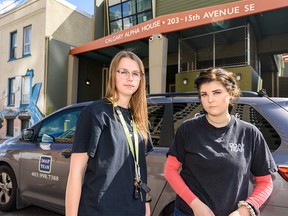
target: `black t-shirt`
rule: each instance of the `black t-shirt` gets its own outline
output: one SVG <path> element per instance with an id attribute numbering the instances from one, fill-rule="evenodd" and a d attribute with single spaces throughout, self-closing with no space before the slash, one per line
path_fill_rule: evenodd
<path id="1" fill-rule="evenodd" d="M 269 149 L 260 131 L 253 125 L 236 118 L 233 115 L 230 122 L 227 126 L 221 128 L 217 128 L 210 124 L 204 115 L 185 121 L 177 131 L 173 142 L 167 154 L 175 156 L 178 161 L 182 163 L 182 169 L 180 174 L 184 181 L 194 194 L 202 201 L 218 216 L 226 216 L 237 209 L 237 203 L 241 200 L 245 200 L 248 195 L 248 189 L 250 174 L 251 173 L 255 176 L 267 175 L 277 171 L 277 167 L 273 159 Z M 193 215 L 192 209 L 177 195 L 176 202 L 176 207 L 181 211 L 189 215 Z"/>
<path id="2" fill-rule="evenodd" d="M 73 153 L 87 152 L 89 158 L 83 184 L 78 214 L 79 216 L 112 215 L 110 216 L 145 215 L 145 194 L 142 190 L 143 201 L 134 199 L 133 195 L 134 191 L 134 160 L 132 155 L 121 123 L 110 101 L 106 99 L 101 99 L 84 108 L 78 120 L 75 137 L 72 150 Z M 143 182 L 147 183 L 147 170 L 145 156 L 145 152 L 152 150 L 152 142 L 149 133 L 149 141 L 146 147 L 142 137 L 139 134 L 139 163 L 141 170 L 141 178 Z M 126 121 L 130 122 L 131 117 L 128 109 L 121 108 L 124 117 Z M 132 127 L 128 123 L 128 128 Z"/>

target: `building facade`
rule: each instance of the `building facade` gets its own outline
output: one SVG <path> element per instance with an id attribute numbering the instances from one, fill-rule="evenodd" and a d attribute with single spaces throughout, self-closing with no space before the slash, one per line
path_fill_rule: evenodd
<path id="1" fill-rule="evenodd" d="M 194 91 L 193 81 L 201 69 L 211 67 L 224 67 L 236 73 L 242 90 L 248 90 L 257 91 L 264 87 L 270 96 L 279 96 L 280 81 L 282 54 L 288 52 L 288 29 L 287 25 L 288 13 L 288 5 L 287 1 L 277 0 L 272 2 L 268 0 L 250 0 L 246 1 L 238 0 L 193 1 L 153 0 L 95 0 L 95 40 L 89 43 L 71 50 L 70 55 L 71 65 L 69 73 L 70 86 L 68 83 L 68 104 L 88 100 L 94 100 L 102 97 L 105 93 L 107 74 L 109 63 L 115 54 L 122 49 L 132 49 L 144 60 L 148 83 L 147 88 L 150 93 L 181 91 Z M 77 83 L 76 91 L 73 84 Z M 90 82 L 86 86 L 87 78 Z M 80 67 L 72 67 L 73 64 Z M 89 91 L 95 93 L 89 95 Z M 86 67 L 90 64 L 90 69 Z"/>
<path id="2" fill-rule="evenodd" d="M 77 10 L 64 0 L 29 0 L 1 15 L 0 20 L 1 45 L 0 72 L 2 78 L 0 82 L 1 101 L 0 114 L 4 120 L 0 132 L 0 137 L 7 137 L 19 134 L 22 129 L 36 122 L 44 116 L 68 104 L 99 99 L 105 95 L 110 61 L 118 51 L 125 49 L 133 49 L 144 62 L 147 81 L 147 89 L 149 93 L 157 93 L 181 91 L 194 91 L 193 82 L 200 70 L 210 67 L 222 67 L 228 69 L 236 74 L 242 90 L 248 90 L 257 91 L 265 87 L 269 96 L 288 96 L 288 92 L 280 85 L 287 85 L 287 70 L 281 54 L 288 53 L 288 2 L 281 0 L 246 0 L 224 0 L 207 1 L 185 0 L 181 1 L 163 0 L 95 0 L 95 12 L 93 17 Z"/>
<path id="3" fill-rule="evenodd" d="M 28 0 L 21 3 L 6 11 L 2 11 L 0 18 L 0 45 L 1 49 L 0 56 L 0 74 L 1 78 L 0 83 L 0 114 L 3 121 L 0 131 L 0 138 L 6 138 L 20 134 L 21 130 L 38 121 L 46 115 L 66 105 L 67 92 L 68 62 L 68 57 L 71 47 L 76 47 L 91 41 L 93 37 L 92 25 L 93 21 L 92 16 L 86 13 L 76 10 L 76 7 L 65 1 L 59 0 Z"/>

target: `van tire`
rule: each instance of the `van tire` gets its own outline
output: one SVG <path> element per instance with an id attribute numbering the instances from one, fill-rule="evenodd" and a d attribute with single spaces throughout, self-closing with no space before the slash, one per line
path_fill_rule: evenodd
<path id="1" fill-rule="evenodd" d="M 5 165 L 1 165 L 0 168 L 0 194 L 2 194 L 0 197 L 0 210 L 5 211 L 11 211 L 16 209 L 16 198 L 17 184 L 14 172 L 13 171 L 10 167 Z"/>

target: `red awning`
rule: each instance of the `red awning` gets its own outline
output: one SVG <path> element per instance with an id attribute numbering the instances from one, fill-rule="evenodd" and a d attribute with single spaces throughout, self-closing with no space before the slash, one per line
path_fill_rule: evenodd
<path id="1" fill-rule="evenodd" d="M 129 28 L 110 35 L 97 40 L 95 40 L 81 46 L 75 48 L 70 51 L 70 54 L 75 55 L 103 48 L 125 43 L 132 41 L 150 37 L 151 35 L 172 32 L 217 22 L 241 17 L 278 9 L 288 7 L 288 1 L 284 0 L 242 0 L 235 2 L 198 9 L 161 16 L 155 18 Z"/>

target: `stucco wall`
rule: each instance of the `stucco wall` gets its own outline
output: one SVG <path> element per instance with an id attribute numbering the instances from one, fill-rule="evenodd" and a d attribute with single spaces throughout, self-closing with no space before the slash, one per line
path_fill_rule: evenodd
<path id="1" fill-rule="evenodd" d="M 30 125 L 34 123 L 42 116 L 47 114 L 66 105 L 67 101 L 67 84 L 68 62 L 68 56 L 70 48 L 74 46 L 78 46 L 86 43 L 92 41 L 92 18 L 90 15 L 80 12 L 68 2 L 61 0 L 30 0 L 0 16 L 0 46 L 1 50 L 0 55 L 0 114 L 9 115 L 11 114 L 15 116 L 14 123 L 14 135 L 18 135 L 21 131 L 21 122 L 19 117 L 25 110 L 25 114 L 31 115 Z M 30 102 L 24 108 L 21 104 L 21 79 L 28 71 L 31 75 L 31 85 Z M 32 29 L 31 42 L 31 54 L 26 56 L 22 55 L 23 43 L 23 28 L 30 25 Z M 17 84 L 17 90 L 15 93 L 15 104 L 12 106 L 8 106 L 8 80 L 14 77 Z M 9 60 L 10 50 L 10 36 L 13 31 L 17 31 L 17 50 L 16 59 Z M 7 126 L 4 121 L 4 125 L 0 130 L 0 138 L 5 138 L 7 131 Z M 54 93 L 58 90 L 61 94 Z M 37 116 L 33 117 L 36 110 Z M 54 88 L 59 85 L 61 88 Z"/>
<path id="2" fill-rule="evenodd" d="M 45 34 L 55 39 L 74 46 L 79 46 L 84 44 L 93 40 L 93 27 L 92 22 L 93 24 L 92 16 L 85 14 L 77 12 L 76 8 L 71 8 L 67 2 L 59 0 L 47 0 L 46 26 L 47 26 Z"/>
<path id="3" fill-rule="evenodd" d="M 0 17 L 0 33 L 1 37 L 0 44 L 1 49 L 0 56 L 0 77 L 1 75 L 0 84 L 0 111 L 2 115 L 5 110 L 13 115 L 18 113 L 21 111 L 21 77 L 31 70 L 33 71 L 32 83 L 31 87 L 37 83 L 42 83 L 44 79 L 45 51 L 45 9 L 43 1 L 32 0 L 14 9 Z M 25 56 L 23 54 L 23 27 L 32 26 L 32 31 L 31 36 L 32 40 L 31 45 L 31 55 Z M 8 82 L 9 78 L 15 78 L 16 83 L 15 102 L 15 106 L 8 106 Z M 17 31 L 17 51 L 15 59 L 10 60 L 10 33 L 16 31 Z M 42 112 L 44 108 L 44 93 L 43 88 L 41 88 L 37 99 L 37 105 L 39 109 Z M 20 134 L 21 129 L 21 122 L 17 115 L 14 122 L 14 135 Z M 4 121 L 4 124 L 0 131 L 0 136 L 5 138 L 6 132 L 6 126 Z"/>

